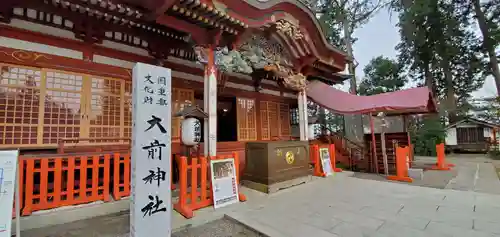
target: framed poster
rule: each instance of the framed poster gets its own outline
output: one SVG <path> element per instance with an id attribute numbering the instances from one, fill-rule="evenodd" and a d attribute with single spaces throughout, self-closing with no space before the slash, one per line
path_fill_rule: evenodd
<path id="1" fill-rule="evenodd" d="M 11 237 L 12 211 L 13 208 L 16 180 L 17 167 L 19 151 L 17 150 L 12 150 L 8 151 L 0 151 L 0 237 Z"/>
<path id="2" fill-rule="evenodd" d="M 210 162 L 211 174 L 212 190 L 214 205 L 215 209 L 239 202 L 238 187 L 235 167 L 234 158 L 227 158 L 229 159 L 211 160 Z"/>
<path id="3" fill-rule="evenodd" d="M 327 148 L 320 148 L 320 159 L 323 171 L 327 177 L 333 174 L 331 162 L 330 158 L 329 149 Z"/>

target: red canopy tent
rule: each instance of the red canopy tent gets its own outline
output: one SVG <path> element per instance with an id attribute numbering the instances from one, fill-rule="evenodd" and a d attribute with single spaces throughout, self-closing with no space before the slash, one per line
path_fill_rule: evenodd
<path id="1" fill-rule="evenodd" d="M 382 112 L 389 116 L 416 114 L 437 113 L 437 108 L 436 103 L 428 87 L 422 87 L 414 88 L 393 92 L 384 93 L 370 96 L 360 96 L 341 91 L 329 85 L 319 81 L 313 81 L 307 85 L 307 95 L 312 101 L 329 110 L 341 114 L 370 114 L 370 124 L 372 136 L 372 140 L 374 155 L 376 158 L 376 142 L 372 114 Z M 408 134 L 408 144 L 410 145 L 410 138 Z"/>
<path id="2" fill-rule="evenodd" d="M 428 87 L 422 87 L 414 88 L 393 92 L 384 93 L 370 96 L 360 96 L 341 91 L 329 85 L 319 81 L 314 81 L 307 85 L 307 95 L 311 100 L 325 108 L 340 114 L 360 114 L 384 112 L 388 115 L 421 114 L 428 113 L 437 113 L 437 106 Z"/>

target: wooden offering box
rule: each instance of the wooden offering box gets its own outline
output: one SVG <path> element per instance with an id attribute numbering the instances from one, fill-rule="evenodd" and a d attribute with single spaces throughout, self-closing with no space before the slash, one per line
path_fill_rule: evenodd
<path id="1" fill-rule="evenodd" d="M 246 161 L 245 170 L 242 179 L 243 185 L 256 190 L 266 193 L 272 193 L 293 186 L 305 183 L 311 180 L 309 165 L 309 145 L 307 141 L 264 141 L 260 142 L 248 142 L 246 145 Z"/>

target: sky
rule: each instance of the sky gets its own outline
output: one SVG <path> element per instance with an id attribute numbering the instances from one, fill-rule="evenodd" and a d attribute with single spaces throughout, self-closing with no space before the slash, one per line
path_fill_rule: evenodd
<path id="1" fill-rule="evenodd" d="M 356 73 L 358 80 L 358 85 L 363 76 L 363 68 L 368 64 L 371 59 L 380 55 L 392 58 L 396 58 L 397 54 L 395 47 L 399 41 L 399 35 L 398 28 L 395 26 L 397 22 L 397 15 L 392 15 L 386 10 L 381 10 L 365 25 L 354 32 L 354 36 L 358 38 L 358 39 L 353 48 L 355 57 L 359 64 Z M 474 98 L 491 97 L 496 96 L 496 88 L 494 80 L 491 76 L 486 79 L 484 87 L 473 93 Z M 347 83 L 344 84 L 343 89 L 348 88 Z"/>

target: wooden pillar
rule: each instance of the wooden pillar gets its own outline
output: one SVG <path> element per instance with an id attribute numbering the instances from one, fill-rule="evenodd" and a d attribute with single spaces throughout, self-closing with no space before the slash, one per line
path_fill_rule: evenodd
<path id="1" fill-rule="evenodd" d="M 493 138 L 494 149 L 500 150 L 499 145 L 497 139 L 497 128 L 492 128 Z"/>
<path id="2" fill-rule="evenodd" d="M 307 141 L 308 139 L 308 119 L 307 100 L 307 96 L 305 90 L 304 90 L 298 93 L 299 118 L 299 122 L 300 140 L 303 141 Z"/>
<path id="3" fill-rule="evenodd" d="M 409 150 L 409 161 L 410 159 L 409 167 L 412 168 L 412 164 L 414 156 L 414 148 L 411 143 L 411 136 L 410 132 L 408 128 L 409 124 L 408 121 L 408 117 L 405 115 L 403 115 L 403 122 L 404 130 L 405 130 L 407 134 L 407 138 Z"/>
<path id="4" fill-rule="evenodd" d="M 386 149 L 385 132 L 385 126 L 386 126 L 384 118 L 382 118 L 381 131 L 381 143 L 382 155 L 384 167 L 384 173 L 386 176 L 389 175 L 388 166 L 388 162 Z"/>
<path id="5" fill-rule="evenodd" d="M 370 124 L 372 140 L 372 147 L 373 153 L 372 151 L 373 157 L 373 159 L 372 159 L 374 163 L 375 171 L 378 175 L 379 172 L 378 167 L 378 161 L 376 149 L 376 139 L 374 131 L 374 123 L 372 114 L 370 114 Z"/>
<path id="6" fill-rule="evenodd" d="M 204 119 L 204 156 L 215 156 L 217 147 L 216 148 L 217 142 L 217 69 L 215 63 L 215 59 L 214 48 L 211 44 L 207 49 L 207 53 L 208 59 L 204 69 L 204 111 L 208 114 L 208 118 Z"/>

